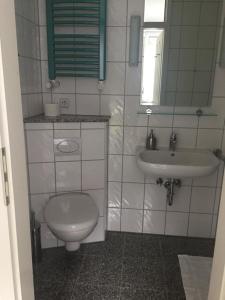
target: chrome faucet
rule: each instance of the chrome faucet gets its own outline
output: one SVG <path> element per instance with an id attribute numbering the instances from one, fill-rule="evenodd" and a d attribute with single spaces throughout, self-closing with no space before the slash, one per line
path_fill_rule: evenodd
<path id="1" fill-rule="evenodd" d="M 176 149 L 177 140 L 177 136 L 176 133 L 172 132 L 171 137 L 170 135 L 169 148 L 170 151 L 175 151 Z"/>

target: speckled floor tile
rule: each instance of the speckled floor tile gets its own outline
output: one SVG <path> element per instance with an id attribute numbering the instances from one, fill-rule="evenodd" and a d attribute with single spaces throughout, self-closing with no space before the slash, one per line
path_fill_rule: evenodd
<path id="1" fill-rule="evenodd" d="M 214 245 L 214 241 L 210 239 L 203 239 L 161 236 L 142 234 L 119 233 L 115 232 L 107 232 L 106 242 L 98 243 L 94 243 L 82 245 L 79 251 L 73 253 L 69 253 L 63 248 L 53 248 L 44 250 L 42 262 L 34 269 L 34 277 L 36 300 L 129 300 L 146 300 L 150 299 L 155 300 L 185 300 L 184 292 L 177 254 L 183 254 L 207 256 L 212 256 Z"/>
<path id="2" fill-rule="evenodd" d="M 125 235 L 125 241 L 124 256 L 141 257 L 159 257 L 162 255 L 161 248 L 161 237 L 157 236 L 150 235 L 144 234 L 131 234 L 129 233 Z"/>
<path id="3" fill-rule="evenodd" d="M 89 284 L 84 285 L 82 284 L 76 284 L 78 285 L 74 285 L 71 289 L 64 291 L 64 293 L 60 295 L 60 300 L 119 300 L 120 298 L 120 290 L 118 287 L 110 286 L 91 285 Z"/>
<path id="4" fill-rule="evenodd" d="M 172 291 L 168 291 L 167 296 L 167 300 L 186 300 L 186 297 L 184 292 L 173 291 L 172 289 Z"/>
<path id="5" fill-rule="evenodd" d="M 105 285 L 109 284 L 114 285 L 119 285 L 121 279 L 122 265 L 122 256 L 121 258 L 112 256 L 111 257 L 107 256 L 85 256 L 84 259 L 82 266 L 80 270 L 77 282 L 80 283 L 84 283 L 91 282 L 91 283 L 96 285 L 97 284 Z"/>
<path id="6" fill-rule="evenodd" d="M 188 238 L 186 244 L 187 242 L 187 254 L 195 256 L 200 256 L 213 257 L 214 248 L 215 242 L 213 239 L 193 238 Z"/>
<path id="7" fill-rule="evenodd" d="M 173 255 L 177 256 L 179 254 L 187 254 L 187 238 L 166 236 L 161 240 L 162 252 L 163 256 L 169 256 Z"/>
<path id="8" fill-rule="evenodd" d="M 120 300 L 157 300 L 167 300 L 167 293 L 166 291 L 161 289 L 157 290 L 149 290 L 129 288 L 121 288 Z"/>
<path id="9" fill-rule="evenodd" d="M 94 243 L 88 244 L 83 245 L 83 249 L 85 255 L 95 255 L 110 256 L 114 256 L 121 257 L 123 252 L 124 246 L 124 233 L 116 232 L 107 232 L 106 236 L 106 240 L 103 242 Z"/>
<path id="10" fill-rule="evenodd" d="M 184 291 L 183 288 L 183 286 L 181 274 L 178 257 L 170 256 L 172 257 L 165 257 L 164 259 L 165 281 L 168 289 L 178 291 L 181 293 Z"/>
<path id="11" fill-rule="evenodd" d="M 123 263 L 122 286 L 131 288 L 134 287 L 139 288 L 143 288 L 147 289 L 151 287 L 153 289 L 163 289 L 165 285 L 164 271 L 163 266 L 163 262 L 159 259 L 139 258 L 125 257 Z"/>

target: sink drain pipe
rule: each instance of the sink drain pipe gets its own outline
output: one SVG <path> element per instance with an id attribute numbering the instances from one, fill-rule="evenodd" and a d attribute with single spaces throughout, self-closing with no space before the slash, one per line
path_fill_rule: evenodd
<path id="1" fill-rule="evenodd" d="M 176 179 L 171 178 L 167 179 L 164 183 L 164 187 L 166 188 L 167 192 L 167 202 L 169 206 L 172 206 L 173 202 L 174 192 L 175 187 L 181 187 L 181 181 L 180 179 Z M 163 185 L 161 184 L 163 184 L 163 180 L 160 178 L 158 179 L 157 180 L 157 184 Z"/>

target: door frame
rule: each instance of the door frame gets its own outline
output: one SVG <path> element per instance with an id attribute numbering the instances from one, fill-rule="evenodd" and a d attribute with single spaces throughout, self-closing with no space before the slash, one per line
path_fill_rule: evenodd
<path id="1" fill-rule="evenodd" d="M 8 268 L 8 275 L 3 268 L 0 268 L 0 287 L 0 299 L 3 300 L 34 300 L 33 278 L 30 231 L 29 211 L 28 188 L 25 145 L 23 121 L 21 94 L 19 72 L 17 42 L 14 0 L 0 0 L 0 37 L 1 53 L 0 76 L 0 125 L 1 147 L 5 147 L 6 156 L 10 204 L 7 207 L 4 203 L 4 182 L 1 180 L 0 218 L 4 221 L 4 226 L 0 230 L 4 237 L 4 243 L 0 245 L 3 250 L 0 256 L 1 264 L 7 264 Z M 3 177 L 3 171 L 1 167 L 1 178 Z M 2 168 L 3 164 L 0 157 L 0 164 Z M 13 286 L 13 292 L 8 289 Z M 11 277 L 9 273 L 11 267 Z"/>
<path id="2" fill-rule="evenodd" d="M 225 175 L 223 178 L 222 192 L 221 195 L 219 212 L 218 221 L 217 227 L 216 238 L 214 253 L 212 269 L 210 283 L 208 298 L 208 300 L 224 300 L 225 298 Z"/>

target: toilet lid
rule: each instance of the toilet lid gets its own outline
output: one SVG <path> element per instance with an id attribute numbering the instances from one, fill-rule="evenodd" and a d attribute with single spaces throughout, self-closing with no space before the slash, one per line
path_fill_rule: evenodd
<path id="1" fill-rule="evenodd" d="M 89 194 L 81 193 L 70 193 L 58 195 L 51 197 L 45 208 L 44 214 L 46 221 L 50 227 L 53 227 L 58 230 L 74 230 L 78 231 L 83 230 L 91 226 L 97 222 L 98 216 L 98 209 L 94 201 Z"/>

